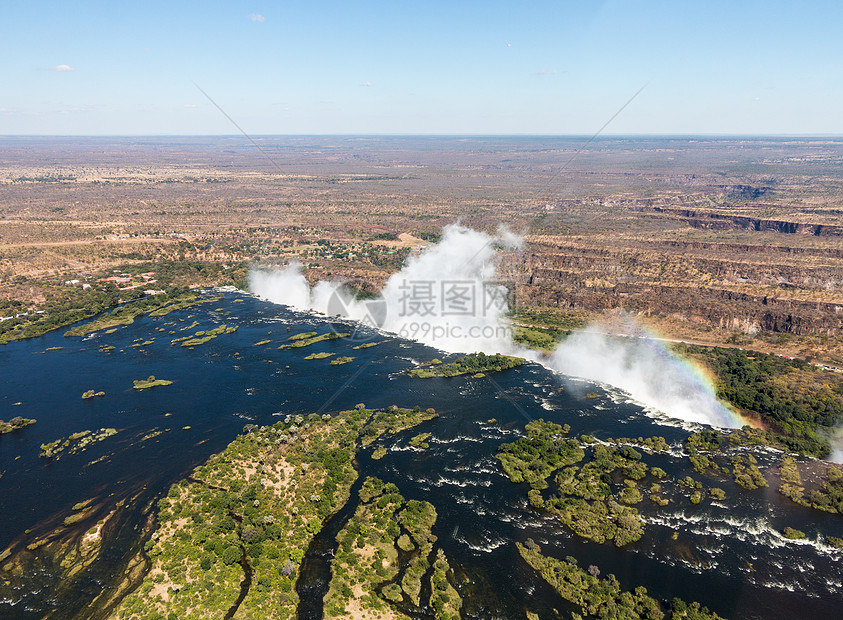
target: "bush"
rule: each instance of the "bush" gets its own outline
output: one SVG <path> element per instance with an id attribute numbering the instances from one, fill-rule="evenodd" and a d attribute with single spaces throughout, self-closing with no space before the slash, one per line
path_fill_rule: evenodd
<path id="1" fill-rule="evenodd" d="M 226 565 L 230 565 L 240 561 L 242 555 L 241 550 L 237 547 L 231 545 L 224 550 L 222 554 L 222 560 Z"/>

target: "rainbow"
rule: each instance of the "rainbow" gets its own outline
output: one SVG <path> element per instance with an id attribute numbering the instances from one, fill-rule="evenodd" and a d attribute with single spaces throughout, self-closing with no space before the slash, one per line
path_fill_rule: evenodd
<path id="1" fill-rule="evenodd" d="M 723 428 L 737 428 L 757 424 L 718 399 L 711 374 L 701 365 L 672 353 L 666 345 L 672 341 L 644 328 L 631 318 L 623 315 L 609 320 L 615 325 L 593 325 L 577 331 L 561 342 L 555 351 L 546 358 L 545 365 L 558 372 L 614 386 L 625 391 L 636 401 L 676 419 Z"/>
<path id="2" fill-rule="evenodd" d="M 710 370 L 697 361 L 683 357 L 668 350 L 664 342 L 676 342 L 675 340 L 669 339 L 650 328 L 639 326 L 639 330 L 645 334 L 649 339 L 663 350 L 665 355 L 670 356 L 684 373 L 703 388 L 707 394 L 718 406 L 720 420 L 719 424 L 712 421 L 714 425 L 729 428 L 741 428 L 748 425 L 753 428 L 765 430 L 762 422 L 743 414 L 727 403 L 717 398 L 715 386 L 716 378 Z"/>

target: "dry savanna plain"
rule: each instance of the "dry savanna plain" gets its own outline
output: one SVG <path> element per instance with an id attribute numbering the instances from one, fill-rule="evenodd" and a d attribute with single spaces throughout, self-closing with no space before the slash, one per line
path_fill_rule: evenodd
<path id="1" fill-rule="evenodd" d="M 834 139 L 646 138 L 598 138 L 583 148 L 586 138 L 328 137 L 257 137 L 254 144 L 241 137 L 193 138 L 5 138 L 0 141 L 0 316 L 18 318 L 1 322 L 3 341 L 53 328 L 85 314 L 85 304 L 99 304 L 95 310 L 164 285 L 243 284 L 248 265 L 302 262 L 308 279 L 343 279 L 360 290 L 375 292 L 411 252 L 438 238 L 444 225 L 455 222 L 492 232 L 502 223 L 525 238 L 522 249 L 503 256 L 498 276 L 513 290 L 514 322 L 551 333 L 596 319 L 608 321 L 622 313 L 631 314 L 665 338 L 701 344 L 744 347 L 843 367 L 843 142 Z M 92 302 L 91 291 L 107 286 L 118 291 Z"/>

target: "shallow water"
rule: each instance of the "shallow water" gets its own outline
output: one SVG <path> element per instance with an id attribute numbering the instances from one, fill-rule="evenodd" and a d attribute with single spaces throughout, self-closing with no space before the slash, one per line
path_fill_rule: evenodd
<path id="1" fill-rule="evenodd" d="M 843 600 L 839 563 L 842 554 L 817 542 L 819 532 L 843 537 L 843 518 L 795 507 L 773 489 L 745 491 L 725 481 L 704 480 L 706 486 L 719 486 L 729 493 L 723 504 L 690 505 L 685 499 L 659 509 L 646 500 L 637 506 L 648 522 L 643 539 L 622 549 L 582 541 L 552 519 L 526 506 L 526 488 L 509 483 L 493 458 L 500 444 L 515 440 L 529 420 L 541 417 L 599 437 L 662 435 L 669 443 L 680 445 L 688 431 L 660 416 L 652 416 L 616 390 L 589 385 L 576 391 L 560 377 L 533 363 L 486 379 L 413 379 L 400 373 L 413 362 L 445 356 L 432 348 L 396 339 L 369 349 L 351 350 L 360 340 L 323 342 L 301 349 L 276 349 L 293 333 L 330 330 L 329 321 L 295 312 L 234 292 L 223 300 L 156 319 L 144 318 L 114 333 L 79 339 L 64 338 L 59 332 L 0 348 L 4 379 L 0 391 L 0 417 L 36 417 L 38 424 L 0 438 L 0 549 L 48 531 L 69 514 L 74 503 L 96 496 L 108 504 L 134 497 L 119 513 L 119 529 L 73 592 L 57 591 L 57 574 L 35 562 L 25 576 L 0 585 L 0 618 L 37 618 L 55 609 L 58 617 L 72 617 L 101 590 L 113 586 L 114 577 L 135 550 L 150 502 L 212 453 L 222 450 L 247 423 L 270 424 L 280 415 L 348 409 L 363 401 L 370 408 L 392 405 L 434 407 L 441 416 L 403 434 L 383 439 L 359 454 L 360 476 L 375 475 L 396 484 L 406 498 L 432 501 L 440 516 L 433 530 L 460 580 L 466 618 L 523 617 L 525 603 L 544 617 L 553 609 L 571 609 L 519 558 L 514 542 L 533 538 L 549 556 L 575 556 L 583 567 L 595 563 L 604 575 L 614 573 L 626 589 L 642 585 L 656 598 L 698 600 L 727 618 L 793 617 L 838 618 Z M 120 432 L 76 455 L 68 454 L 53 462 L 38 457 L 40 445 L 81 430 L 115 426 Z M 169 344 L 171 339 L 225 323 L 240 329 L 191 350 Z M 677 456 L 661 455 L 645 459 L 674 475 L 686 475 L 688 464 Z M 303 360 L 305 356 L 321 350 L 356 357 L 351 364 L 330 367 L 329 360 Z M 174 381 L 173 385 L 137 392 L 131 382 L 151 375 Z M 808 541 L 785 541 L 778 532 L 787 524 L 807 532 Z M 408 445 L 410 436 L 430 431 L 430 449 L 418 452 Z M 385 458 L 375 462 L 368 457 L 379 444 L 391 449 Z M 104 398 L 81 400 L 81 394 L 90 388 L 107 392 Z M 152 346 L 131 348 L 135 339 L 154 339 Z M 595 400 L 576 397 L 587 390 L 602 395 Z M 98 350 L 103 343 L 116 347 L 109 355 Z M 200 323 L 188 332 L 177 331 L 196 321 Z M 142 441 L 154 430 L 163 433 Z M 383 341 L 382 334 L 364 334 Z"/>

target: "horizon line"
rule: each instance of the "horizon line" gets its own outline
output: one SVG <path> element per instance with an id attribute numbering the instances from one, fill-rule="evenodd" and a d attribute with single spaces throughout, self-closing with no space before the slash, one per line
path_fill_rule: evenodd
<path id="1" fill-rule="evenodd" d="M 275 138 L 288 137 L 371 137 L 444 138 L 506 138 L 510 137 L 533 138 L 581 138 L 591 135 L 583 133 L 411 133 L 253 133 L 253 137 L 271 137 Z M 816 138 L 843 138 L 843 133 L 659 133 L 603 133 L 595 139 L 620 138 L 801 138 L 805 139 Z M 245 139 L 241 133 L 207 134 L 148 133 L 80 134 L 42 134 L 22 133 L 0 134 L 0 139 L 15 138 L 238 138 Z"/>

